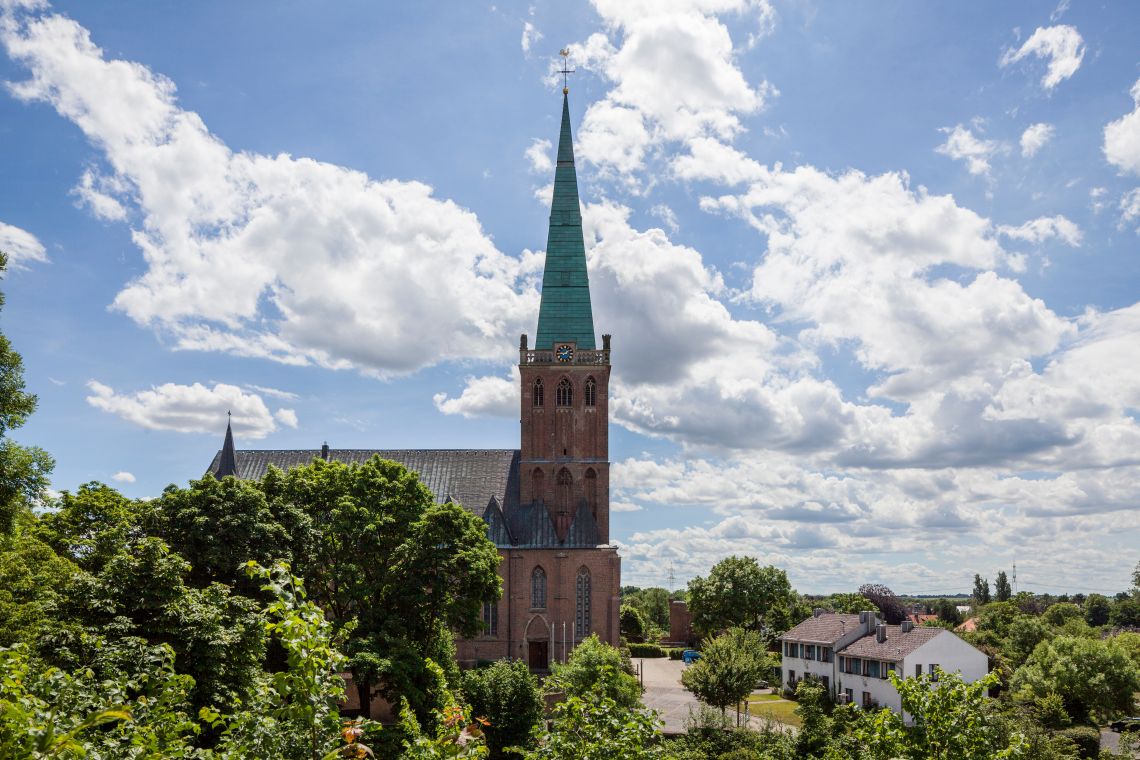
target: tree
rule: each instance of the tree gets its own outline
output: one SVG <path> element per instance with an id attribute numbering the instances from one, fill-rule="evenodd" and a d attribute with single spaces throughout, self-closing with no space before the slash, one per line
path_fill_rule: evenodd
<path id="1" fill-rule="evenodd" d="M 1089 626 L 1101 626 L 1107 624 L 1109 620 L 1111 609 L 1111 604 L 1106 596 L 1094 593 L 1088 596 L 1084 603 L 1085 620 Z"/>
<path id="2" fill-rule="evenodd" d="M 861 612 L 867 610 L 867 598 L 859 593 L 835 593 L 824 599 L 822 603 L 825 607 L 836 613 L 847 613 L 852 614 Z"/>
<path id="3" fill-rule="evenodd" d="M 732 556 L 714 565 L 707 578 L 697 577 L 689 582 L 689 609 L 694 630 L 703 635 L 711 635 L 731 627 L 740 627 L 756 631 L 765 630 L 781 632 L 791 627 L 791 609 L 795 597 L 785 572 L 771 565 L 761 567 L 755 558 Z"/>
<path id="4" fill-rule="evenodd" d="M 1047 609 L 1042 616 L 1043 620 L 1052 626 L 1059 627 L 1066 625 L 1070 620 L 1083 620 L 1083 614 L 1081 608 L 1077 605 L 1070 603 L 1064 602 L 1052 605 Z"/>
<path id="5" fill-rule="evenodd" d="M 601 641 L 596 634 L 592 634 L 573 649 L 565 664 L 554 664 L 552 677 L 555 683 L 568 694 L 579 696 L 595 693 L 613 701 L 620 707 L 632 708 L 639 704 L 641 696 L 641 688 L 628 662 L 624 659 L 621 651 Z"/>
<path id="6" fill-rule="evenodd" d="M 975 607 L 979 607 L 983 605 L 987 604 L 991 601 L 990 588 L 988 579 L 983 579 L 979 574 L 975 574 L 974 579 L 974 587 L 972 596 Z"/>
<path id="7" fill-rule="evenodd" d="M 589 690 L 582 694 L 571 694 L 555 706 L 550 730 L 542 737 L 537 748 L 526 754 L 526 760 L 667 760 L 655 714 L 643 709 L 624 706 L 599 691 Z"/>
<path id="8" fill-rule="evenodd" d="M 763 640 L 757 632 L 738 628 L 732 628 L 723 634 L 704 643 L 700 659 L 684 670 L 682 674 L 682 685 L 703 702 L 720 709 L 723 715 L 728 706 L 735 704 L 749 695 L 755 687 L 757 682 L 766 676 L 766 648 Z"/>
<path id="9" fill-rule="evenodd" d="M 482 631 L 482 605 L 501 596 L 497 548 L 487 539 L 485 522 L 454 503 L 438 504 L 416 474 L 397 463 L 375 457 L 360 465 L 319 460 L 284 474 L 267 474 L 271 510 L 277 515 L 295 505 L 309 515 L 315 530 L 311 550 L 299 558 L 298 574 L 307 579 L 314 598 L 343 630 L 350 630 L 345 649 L 362 705 L 369 705 L 374 685 L 393 703 L 406 696 L 420 721 L 431 721 L 432 712 L 443 709 L 442 685 L 425 664 L 429 658 L 452 671 L 447 677 L 456 681 L 451 630 L 470 637 Z"/>
<path id="10" fill-rule="evenodd" d="M 1140 627 L 1140 599 L 1126 599 L 1115 602 L 1112 607 L 1110 614 L 1110 622 L 1113 626 L 1124 627 Z"/>
<path id="11" fill-rule="evenodd" d="M 1012 589 L 1008 580 L 1006 572 L 1003 570 L 998 572 L 994 587 L 995 596 L 996 600 L 1001 602 L 1008 601 L 1012 595 Z"/>
<path id="12" fill-rule="evenodd" d="M 142 514 L 150 509 L 143 504 L 127 498 L 115 489 L 96 480 L 80 486 L 75 493 L 63 490 L 55 504 L 56 509 L 40 516 L 34 529 L 37 536 L 52 547 L 59 555 L 69 559 L 85 570 L 94 573 L 100 572 L 107 562 L 132 541 L 143 537 Z"/>
<path id="13" fill-rule="evenodd" d="M 48 477 L 55 463 L 41 448 L 19 446 L 7 437 L 10 431 L 20 427 L 35 410 L 37 403 L 36 396 L 25 392 L 22 357 L 12 347 L 7 337 L 0 333 L 0 537 L 12 531 L 17 513 L 32 504 L 45 502 L 47 498 Z M 0 277 L 7 268 L 7 256 L 0 250 Z M 4 303 L 4 294 L 0 291 L 0 308 Z"/>
<path id="14" fill-rule="evenodd" d="M 856 743 L 862 750 L 858 756 L 877 760 L 889 758 L 911 758 L 915 760 L 988 760 L 992 758 L 1026 758 L 1026 738 L 1016 732 L 1006 740 L 995 728 L 987 708 L 986 690 L 996 685 L 999 678 L 994 673 L 967 685 L 958 674 L 948 674 L 938 669 L 936 684 L 928 674 L 915 678 L 900 678 L 894 671 L 888 676 L 899 694 L 903 711 L 912 717 L 912 725 L 906 726 L 901 716 L 888 709 L 862 713 L 853 733 Z"/>
<path id="15" fill-rule="evenodd" d="M 886 624 L 897 625 L 907 618 L 908 612 L 905 606 L 895 595 L 891 589 L 881 584 L 864 584 L 859 589 L 859 594 L 877 608 Z"/>
<path id="16" fill-rule="evenodd" d="M 665 588 L 655 587 L 650 588 L 623 590 L 622 595 L 622 605 L 628 604 L 638 609 L 647 623 L 665 631 L 669 630 L 670 598 Z"/>
<path id="17" fill-rule="evenodd" d="M 491 758 L 495 759 L 516 756 L 505 751 L 509 747 L 528 747 L 544 713 L 544 705 L 538 681 L 522 660 L 500 660 L 487 667 L 463 672 L 462 693 L 471 706 L 471 714 L 488 722 L 485 731 Z"/>
<path id="18" fill-rule="evenodd" d="M 272 514 L 264 494 L 256 484 L 229 477 L 219 481 L 210 474 L 191 483 L 187 489 L 169 485 L 155 505 L 155 533 L 191 565 L 186 580 L 192 585 L 201 587 L 216 582 L 248 591 L 253 588 L 241 569 L 244 563 L 251 560 L 268 566 L 278 561 L 292 562 L 291 531 Z M 302 514 L 291 527 L 297 532 L 308 531 L 308 518 Z"/>
<path id="19" fill-rule="evenodd" d="M 640 611 L 635 607 L 631 605 L 622 605 L 620 609 L 620 631 L 622 636 L 629 641 L 634 642 L 643 642 L 646 637 L 646 622 Z"/>
<path id="20" fill-rule="evenodd" d="M 796 689 L 797 706 L 794 712 L 801 718 L 801 725 L 796 737 L 796 752 L 798 757 L 819 757 L 829 745 L 832 726 L 829 714 L 833 705 L 828 690 L 821 681 L 808 677 L 799 682 Z"/>
<path id="21" fill-rule="evenodd" d="M 1025 663 L 1014 674 L 1011 685 L 1016 696 L 1027 702 L 1054 692 L 1064 700 L 1066 712 L 1075 720 L 1107 719 L 1131 712 L 1134 705 L 1134 693 L 1140 690 L 1140 672 L 1124 647 L 1115 641 L 1058 636 L 1038 645 Z"/>
<path id="22" fill-rule="evenodd" d="M 41 631 L 50 629 L 57 621 L 56 611 L 67 594 L 73 579 L 80 570 L 71 562 L 57 555 L 49 546 L 33 537 L 30 530 L 18 529 L 5 546 L 0 544 L 0 647 L 10 646 L 19 642 L 32 642 Z"/>
<path id="23" fill-rule="evenodd" d="M 1037 646 L 1043 641 L 1051 639 L 1055 634 L 1051 626 L 1040 618 L 1028 616 L 1020 616 L 1013 620 L 1008 627 L 1008 631 L 1002 651 L 1010 668 L 1014 670 L 1023 665 Z"/>
<path id="24" fill-rule="evenodd" d="M 956 626 L 962 624 L 962 617 L 953 601 L 946 599 L 942 599 L 938 601 L 937 612 L 939 619 L 943 622 Z"/>

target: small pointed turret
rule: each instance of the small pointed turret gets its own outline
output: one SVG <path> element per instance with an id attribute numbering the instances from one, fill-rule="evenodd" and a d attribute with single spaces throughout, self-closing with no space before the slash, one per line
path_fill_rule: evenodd
<path id="1" fill-rule="evenodd" d="M 575 343 L 578 349 L 594 350 L 596 346 L 583 234 L 567 95 L 564 91 L 561 125 L 542 288 L 539 318 L 535 349 L 552 349 L 556 343 Z"/>
<path id="2" fill-rule="evenodd" d="M 218 467 L 214 473 L 215 478 L 220 479 L 229 476 L 237 476 L 235 447 L 231 423 L 229 419 L 230 415 L 227 412 L 227 427 L 223 447 L 220 455 Z"/>

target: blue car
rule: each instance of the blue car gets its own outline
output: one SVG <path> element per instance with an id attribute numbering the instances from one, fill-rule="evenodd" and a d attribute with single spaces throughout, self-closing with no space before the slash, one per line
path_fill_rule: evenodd
<path id="1" fill-rule="evenodd" d="M 682 654 L 682 660 L 685 665 L 690 665 L 701 658 L 701 654 L 699 651 L 690 649 L 684 651 Z"/>

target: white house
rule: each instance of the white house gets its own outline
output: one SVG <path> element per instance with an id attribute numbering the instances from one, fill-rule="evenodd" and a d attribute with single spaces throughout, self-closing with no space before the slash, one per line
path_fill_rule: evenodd
<path id="1" fill-rule="evenodd" d="M 820 679 L 836 698 L 867 707 L 878 705 L 901 713 L 901 698 L 887 677 L 893 671 L 904 677 L 935 673 L 935 668 L 960 674 L 967 683 L 980 679 L 988 673 L 988 657 L 946 629 L 933 627 L 916 627 L 907 620 L 897 627 L 881 623 L 875 613 L 844 614 L 826 613 L 817 610 L 813 617 L 799 624 L 781 637 L 783 643 L 782 682 L 790 689 L 806 675 Z"/>

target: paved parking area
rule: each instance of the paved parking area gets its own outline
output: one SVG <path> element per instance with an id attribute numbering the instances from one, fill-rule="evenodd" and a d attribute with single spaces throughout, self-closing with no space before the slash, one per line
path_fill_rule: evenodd
<path id="1" fill-rule="evenodd" d="M 680 679 L 684 666 L 682 662 L 665 658 L 634 658 L 633 662 L 635 666 L 643 667 L 643 681 L 645 689 L 642 699 L 645 706 L 658 712 L 665 724 L 663 729 L 666 734 L 684 733 L 684 720 L 688 717 L 690 709 L 696 709 L 698 703 L 695 697 L 681 686 Z"/>

